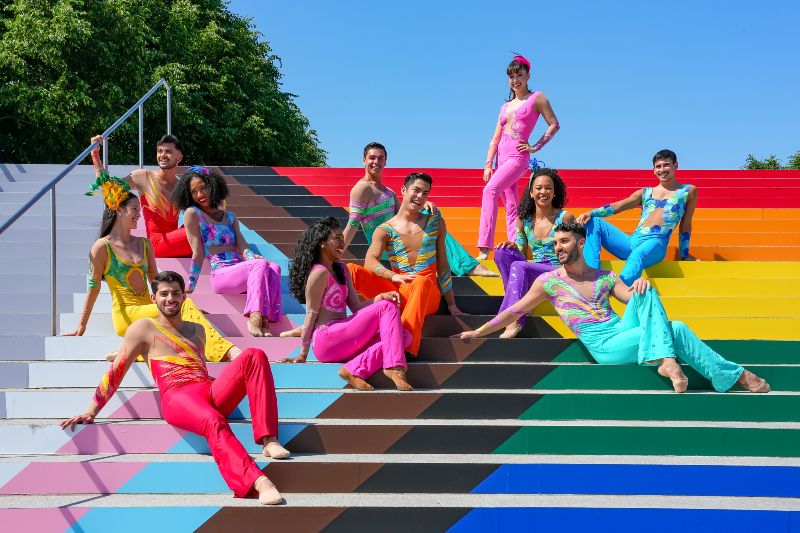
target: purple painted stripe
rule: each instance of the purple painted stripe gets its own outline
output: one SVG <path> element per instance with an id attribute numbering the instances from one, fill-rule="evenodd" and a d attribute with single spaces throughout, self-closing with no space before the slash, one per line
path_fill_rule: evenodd
<path id="1" fill-rule="evenodd" d="M 31 463 L 1 489 L 0 494 L 72 494 L 93 493 L 110 494 L 115 493 L 126 483 L 142 470 L 148 464 L 143 462 L 126 462 L 112 463 L 83 462 L 79 463 Z"/>

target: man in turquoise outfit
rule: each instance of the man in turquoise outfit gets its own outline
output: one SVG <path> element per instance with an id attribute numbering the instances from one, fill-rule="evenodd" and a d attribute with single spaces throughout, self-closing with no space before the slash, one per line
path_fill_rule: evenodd
<path id="1" fill-rule="evenodd" d="M 766 381 L 738 365 L 723 358 L 704 343 L 683 322 L 669 321 L 658 294 L 646 279 L 639 278 L 629 286 L 617 278 L 616 273 L 590 267 L 584 258 L 586 230 L 576 222 L 559 224 L 555 229 L 555 250 L 561 267 L 538 277 L 529 291 L 522 299 L 476 330 L 462 333 L 461 338 L 475 338 L 497 331 L 533 310 L 539 304 L 549 298 L 560 317 L 584 344 L 597 362 L 603 364 L 659 364 L 658 373 L 670 379 L 676 392 L 685 392 L 689 382 L 675 359 L 682 360 L 710 381 L 716 391 L 723 392 L 738 384 L 750 392 L 763 393 L 769 392 L 770 388 Z M 610 306 L 611 295 L 628 306 L 621 318 Z"/>

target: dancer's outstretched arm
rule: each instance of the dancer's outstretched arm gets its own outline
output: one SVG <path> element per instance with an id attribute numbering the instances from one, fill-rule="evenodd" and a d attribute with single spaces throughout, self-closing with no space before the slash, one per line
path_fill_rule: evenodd
<path id="1" fill-rule="evenodd" d="M 85 413 L 65 420 L 60 423 L 61 428 L 73 430 L 77 424 L 91 424 L 99 412 L 111 398 L 120 385 L 125 375 L 136 358 L 141 355 L 146 358 L 149 351 L 151 336 L 149 322 L 145 319 L 141 319 L 134 322 L 128 329 L 115 359 L 111 364 L 109 369 L 103 377 Z"/>
<path id="2" fill-rule="evenodd" d="M 617 278 L 612 293 L 613 296 L 622 303 L 627 304 L 634 293 L 642 294 L 648 290 L 650 290 L 652 287 L 648 279 L 642 278 L 635 280 L 631 286 L 626 285 L 621 279 Z"/>
<path id="3" fill-rule="evenodd" d="M 691 255 L 689 251 L 690 240 L 692 228 L 692 219 L 697 204 L 698 196 L 697 186 L 691 185 L 689 191 L 684 214 L 679 225 L 679 256 L 681 260 L 697 260 Z"/>
<path id="4" fill-rule="evenodd" d="M 368 183 L 360 180 L 351 190 L 350 194 L 349 209 L 349 216 L 348 221 L 343 231 L 343 235 L 345 242 L 345 248 L 349 247 L 358 229 L 363 227 L 363 221 L 367 204 L 371 199 L 371 191 Z"/>
<path id="5" fill-rule="evenodd" d="M 465 331 L 460 334 L 460 338 L 465 339 L 481 337 L 504 328 L 510 324 L 518 320 L 522 315 L 526 315 L 547 298 L 543 283 L 537 279 L 528 291 L 517 303 L 512 305 L 485 324 L 473 331 Z"/>
<path id="6" fill-rule="evenodd" d="M 543 93 L 539 93 L 534 104 L 536 109 L 548 124 L 548 128 L 542 136 L 534 145 L 530 146 L 524 143 L 529 153 L 536 153 L 548 143 L 560 129 L 558 120 L 547 97 Z"/>
<path id="7" fill-rule="evenodd" d="M 186 293 L 192 293 L 196 287 L 205 257 L 204 248 L 201 235 L 199 215 L 197 208 L 189 208 L 184 211 L 183 223 L 186 230 L 187 239 L 192 249 L 192 253 L 191 264 L 188 279 L 188 285 L 186 289 Z"/>
<path id="8" fill-rule="evenodd" d="M 233 214 L 233 229 L 236 239 L 236 245 L 239 252 L 245 259 L 263 259 L 263 256 L 255 253 L 251 248 L 248 242 L 241 232 L 240 224 L 238 218 Z"/>
<path id="9" fill-rule="evenodd" d="M 98 295 L 100 291 L 102 279 L 108 259 L 108 253 L 106 245 L 103 239 L 98 239 L 92 246 L 89 256 L 89 264 L 90 270 L 88 284 L 88 290 L 78 324 L 72 332 L 62 334 L 65 336 L 83 336 Z"/>
<path id="10" fill-rule="evenodd" d="M 638 206 L 642 203 L 643 190 L 639 189 L 626 198 L 603 206 L 582 214 L 575 219 L 579 224 L 583 225 L 594 217 L 605 217 L 613 215 Z"/>

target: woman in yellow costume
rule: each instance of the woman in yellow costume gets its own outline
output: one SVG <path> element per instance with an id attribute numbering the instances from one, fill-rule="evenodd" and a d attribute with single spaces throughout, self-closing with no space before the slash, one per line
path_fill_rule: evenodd
<path id="1" fill-rule="evenodd" d="M 100 290 L 101 280 L 105 280 L 112 296 L 112 317 L 116 333 L 122 336 L 133 321 L 142 318 L 158 318 L 158 308 L 151 302 L 148 280 L 152 281 L 158 273 L 151 243 L 148 239 L 131 235 L 141 215 L 141 205 L 138 198 L 124 181 L 109 174 L 101 165 L 97 153 L 92 153 L 97 178 L 86 195 L 102 195 L 105 205 L 99 238 L 93 245 L 90 252 L 90 275 L 87 294 L 78 325 L 74 331 L 66 334 L 72 336 L 83 335 L 94 305 Z M 206 319 L 191 299 L 185 299 L 181 314 L 184 320 L 200 324 L 206 330 L 206 359 L 215 362 L 236 357 L 242 351 L 225 339 Z"/>

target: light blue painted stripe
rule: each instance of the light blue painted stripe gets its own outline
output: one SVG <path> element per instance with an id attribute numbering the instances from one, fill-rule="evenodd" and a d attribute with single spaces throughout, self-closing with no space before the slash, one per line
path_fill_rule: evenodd
<path id="1" fill-rule="evenodd" d="M 293 388 L 310 389 L 323 388 L 338 389 L 343 388 L 345 384 L 342 379 L 337 375 L 341 365 L 333 364 L 274 364 L 270 366 L 272 371 L 276 385 L 281 388 Z"/>
<path id="2" fill-rule="evenodd" d="M 131 508 L 111 507 L 109 508 L 93 508 L 80 519 L 67 531 L 75 533 L 88 533 L 113 531 L 117 533 L 139 533 L 143 531 L 168 531 L 172 533 L 193 532 L 222 508 L 218 507 L 151 507 Z"/>
<path id="3" fill-rule="evenodd" d="M 788 511 L 755 511 L 694 509 L 556 508 L 481 508 L 471 510 L 447 532 L 450 533 L 470 533 L 543 532 L 556 531 L 560 533 L 610 532 L 619 533 L 675 533 L 747 531 L 759 532 L 784 533 L 800 531 L 800 513 Z"/>
<path id="4" fill-rule="evenodd" d="M 1 488 L 12 479 L 30 463 L 0 463 L 0 488 Z"/>
<path id="5" fill-rule="evenodd" d="M 293 393 L 277 392 L 278 408 L 280 418 L 315 418 L 323 411 L 338 399 L 343 394 L 339 393 L 327 393 L 309 392 Z M 246 398 L 239 405 L 228 417 L 230 419 L 250 418 L 249 404 Z"/>
<path id="6" fill-rule="evenodd" d="M 134 494 L 145 494 L 149 493 L 158 494 L 216 494 L 229 494 L 231 491 L 220 474 L 216 463 L 212 462 L 201 463 L 197 462 L 176 462 L 172 463 L 150 463 L 119 489 L 117 493 Z M 263 469 L 268 463 L 256 461 L 258 467 Z"/>
<path id="7" fill-rule="evenodd" d="M 207 441 L 201 436 L 193 433 L 187 433 L 184 437 L 172 446 L 166 453 L 196 453 L 209 454 L 210 452 Z M 249 453 L 262 453 L 263 445 L 255 444 L 251 424 L 231 424 L 231 428 L 234 434 L 248 452 Z M 304 429 L 308 425 L 300 423 L 281 423 L 279 426 L 279 441 L 283 444 L 288 442 Z"/>

